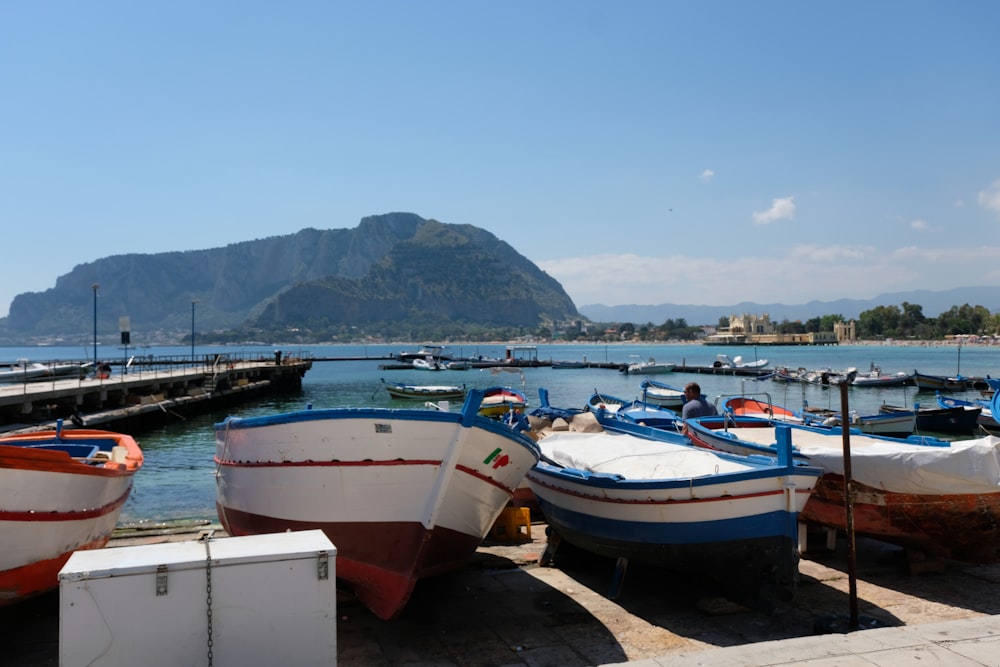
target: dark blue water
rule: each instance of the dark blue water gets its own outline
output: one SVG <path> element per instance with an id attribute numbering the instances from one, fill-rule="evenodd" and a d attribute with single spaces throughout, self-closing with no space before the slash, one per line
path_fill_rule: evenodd
<path id="1" fill-rule="evenodd" d="M 281 346 L 286 354 L 306 353 L 316 357 L 373 357 L 369 360 L 316 362 L 304 378 L 302 393 L 247 402 L 231 413 L 244 416 L 303 409 L 307 404 L 319 407 L 359 406 L 414 407 L 421 404 L 391 399 L 381 386 L 380 379 L 417 384 L 459 384 L 482 388 L 499 383 L 526 390 L 530 403 L 537 406 L 538 388 L 547 388 L 552 405 L 581 408 L 595 390 L 623 398 L 638 398 L 641 377 L 598 368 L 566 369 L 526 368 L 521 371 L 496 373 L 486 370 L 447 371 L 379 370 L 387 355 L 417 349 L 417 345 L 356 345 L 352 346 Z M 537 358 L 543 360 L 586 360 L 597 363 L 629 363 L 654 358 L 659 362 L 711 366 L 716 354 L 742 355 L 745 360 L 767 358 L 770 366 L 844 369 L 852 366 L 866 371 L 874 362 L 886 373 L 901 371 L 941 375 L 1000 376 L 1000 349 L 990 347 L 931 345 L 927 346 L 717 347 L 690 345 L 538 345 Z M 136 477 L 135 489 L 120 518 L 124 522 L 216 518 L 214 502 L 213 425 L 230 414 L 221 412 L 176 421 L 158 430 L 134 433 L 145 454 L 145 465 Z M 806 399 L 813 406 L 840 408 L 840 392 L 817 386 L 759 382 L 737 377 L 675 373 L 654 378 L 677 386 L 695 380 L 712 400 L 718 395 L 767 392 L 775 403 L 799 410 Z M 935 397 L 907 388 L 851 388 L 849 408 L 864 413 L 877 412 L 879 404 L 911 405 L 917 400 L 930 406 Z M 0 348 L 0 362 L 26 358 L 33 360 L 82 359 L 88 355 L 82 348 L 35 347 L 29 348 Z M 504 358 L 505 344 L 449 346 L 452 355 Z M 267 355 L 273 353 L 273 347 L 198 346 L 197 355 L 244 351 Z M 154 347 L 135 350 L 140 355 L 190 355 L 190 347 Z M 99 357 L 121 355 L 121 351 L 99 349 Z"/>

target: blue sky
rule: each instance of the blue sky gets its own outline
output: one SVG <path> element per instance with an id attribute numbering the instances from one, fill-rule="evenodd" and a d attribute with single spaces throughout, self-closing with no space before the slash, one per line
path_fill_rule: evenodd
<path id="1" fill-rule="evenodd" d="M 664 303 L 724 305 L 746 300 L 792 304 L 905 290 L 1000 284 L 1000 3 L 989 1 L 784 2 L 701 1 L 399 2 L 39 2 L 0 2 L 0 212 L 4 233 L 0 315 L 18 293 L 47 290 L 76 265 L 112 255 L 202 249 L 315 228 L 354 228 L 364 216 L 398 211 L 487 229 L 560 281 L 577 306 Z"/>

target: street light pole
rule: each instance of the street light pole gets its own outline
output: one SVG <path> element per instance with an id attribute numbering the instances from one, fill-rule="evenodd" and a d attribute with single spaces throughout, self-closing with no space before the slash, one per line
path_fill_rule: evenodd
<path id="1" fill-rule="evenodd" d="M 195 362 L 195 305 L 198 301 L 197 299 L 193 299 L 191 303 L 191 356 L 192 366 Z"/>
<path id="2" fill-rule="evenodd" d="M 97 296 L 99 285 L 97 282 L 92 285 L 93 293 L 93 361 L 96 370 L 97 358 Z"/>

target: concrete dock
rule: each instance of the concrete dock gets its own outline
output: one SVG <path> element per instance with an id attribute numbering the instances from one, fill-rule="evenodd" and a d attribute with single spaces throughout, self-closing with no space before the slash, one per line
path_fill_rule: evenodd
<path id="1" fill-rule="evenodd" d="M 806 554 L 800 563 L 801 579 L 794 599 L 771 614 L 741 608 L 698 580 L 652 568 L 630 566 L 618 599 L 608 598 L 614 563 L 578 552 L 561 552 L 553 567 L 539 567 L 538 560 L 545 547 L 545 524 L 534 522 L 531 539 L 515 543 L 485 542 L 464 570 L 421 582 L 400 617 L 387 623 L 375 617 L 346 593 L 338 599 L 338 664 L 387 667 L 574 667 L 627 664 L 649 667 L 708 665 L 758 667 L 777 665 L 989 665 L 1000 665 L 1000 565 L 972 566 L 950 562 L 917 569 L 902 550 L 874 541 L 859 539 L 857 588 L 861 630 L 848 628 L 849 594 L 845 539 L 837 540 L 834 550 Z M 58 593 L 14 607 L 0 608 L 0 623 L 8 636 L 19 638 L 5 645 L 3 665 L 54 667 L 58 664 Z M 198 537 L 197 533 L 122 537 L 113 543 L 122 545 Z"/>

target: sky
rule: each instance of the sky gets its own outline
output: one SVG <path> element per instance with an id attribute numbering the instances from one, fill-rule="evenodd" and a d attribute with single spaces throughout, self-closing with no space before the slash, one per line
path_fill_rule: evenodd
<path id="1" fill-rule="evenodd" d="M 366 216 L 400 211 L 488 230 L 559 281 L 577 305 L 787 303 L 873 297 L 886 292 L 1000 284 L 1000 3 L 990 0 L 784 1 L 567 0 L 494 2 L 432 1 L 40 1 L 0 3 L 0 219 L 4 231 L 0 317 L 19 293 L 45 291 L 76 266 L 113 255 L 193 250 L 314 229 L 354 228 Z"/>

